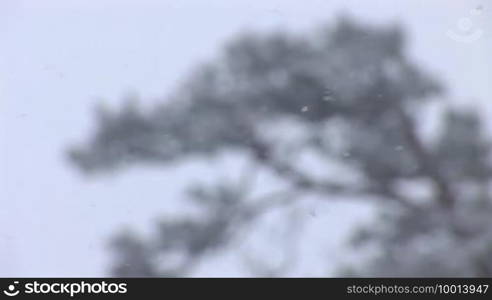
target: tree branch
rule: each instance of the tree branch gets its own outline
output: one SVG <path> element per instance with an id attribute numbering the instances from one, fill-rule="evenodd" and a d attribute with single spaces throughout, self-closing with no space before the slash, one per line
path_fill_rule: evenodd
<path id="1" fill-rule="evenodd" d="M 394 109 L 400 121 L 401 129 L 411 151 L 412 151 L 419 163 L 421 168 L 433 182 L 438 192 L 438 201 L 445 207 L 450 208 L 455 204 L 456 200 L 452 192 L 451 186 L 448 180 L 441 171 L 436 160 L 425 148 L 419 137 L 417 136 L 414 124 L 410 117 L 406 114 L 400 105 L 393 105 Z"/>
<path id="2" fill-rule="evenodd" d="M 324 181 L 321 182 L 315 179 L 311 178 L 287 163 L 276 160 L 273 156 L 271 147 L 250 135 L 250 149 L 255 159 L 265 166 L 267 166 L 281 177 L 289 181 L 294 186 L 302 191 L 314 191 L 328 193 L 331 195 L 338 195 L 359 197 L 364 196 L 375 196 L 379 198 L 389 199 L 394 201 L 407 209 L 420 209 L 409 199 L 396 193 L 390 189 L 383 190 L 364 186 L 356 187 L 343 184 Z"/>

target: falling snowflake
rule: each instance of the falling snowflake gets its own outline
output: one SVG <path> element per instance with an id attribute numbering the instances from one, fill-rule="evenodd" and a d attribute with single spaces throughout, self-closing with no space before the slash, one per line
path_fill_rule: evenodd
<path id="1" fill-rule="evenodd" d="M 323 97 L 323 101 L 334 101 L 335 99 L 333 95 L 333 92 L 331 90 L 327 89 L 327 91 L 326 89 Z"/>

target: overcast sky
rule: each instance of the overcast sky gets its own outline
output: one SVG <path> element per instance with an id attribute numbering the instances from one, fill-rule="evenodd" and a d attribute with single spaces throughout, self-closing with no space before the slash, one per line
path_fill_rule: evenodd
<path id="1" fill-rule="evenodd" d="M 206 174 L 207 162 L 196 163 L 174 171 L 154 169 L 133 169 L 117 175 L 91 179 L 84 178 L 65 161 L 63 151 L 72 143 L 81 141 L 91 133 L 93 105 L 101 99 L 115 106 L 127 92 L 137 92 L 146 104 L 162 101 L 198 63 L 214 57 L 223 42 L 243 30 L 268 30 L 280 28 L 297 31 L 307 30 L 323 23 L 331 22 L 341 11 L 366 21 L 380 24 L 399 22 L 407 26 L 409 34 L 409 55 L 426 69 L 445 80 L 449 88 L 448 98 L 453 101 L 483 105 L 485 113 L 489 113 L 492 100 L 492 16 L 492 1 L 443 0 L 387 1 L 265 0 L 261 1 L 241 0 L 177 0 L 171 1 L 89 0 L 0 0 L 0 276 L 103 276 L 110 261 L 106 247 L 107 238 L 125 223 L 147 231 L 155 218 L 164 213 L 173 213 L 183 186 L 192 178 L 200 179 Z M 324 252 L 310 253 L 311 261 L 306 263 L 306 275 L 324 275 L 327 267 L 312 268 L 312 261 L 328 253 L 336 259 L 345 231 L 331 233 L 318 230 L 331 222 L 347 230 L 355 219 L 368 213 L 362 209 L 354 210 L 351 206 L 335 204 L 330 207 L 320 208 L 321 216 L 310 224 L 312 240 L 319 240 Z M 214 262 L 214 268 L 203 267 L 199 275 L 242 275 L 241 271 L 230 267 L 228 257 L 222 257 Z M 463 43 L 449 35 L 450 31 L 464 37 L 479 33 L 472 43 Z M 470 32 L 462 31 L 464 17 L 472 21 Z"/>

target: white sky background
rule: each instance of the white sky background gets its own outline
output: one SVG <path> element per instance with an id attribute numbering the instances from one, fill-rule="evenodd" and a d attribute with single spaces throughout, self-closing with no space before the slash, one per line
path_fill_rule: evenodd
<path id="1" fill-rule="evenodd" d="M 457 102 L 483 105 L 485 112 L 490 112 L 492 97 L 492 0 L 467 1 L 463 0 L 365 1 L 265 0 L 261 1 L 227 0 L 191 1 L 67 0 L 0 0 L 0 276 L 104 276 L 110 259 L 106 247 L 108 238 L 125 223 L 147 231 L 159 215 L 176 211 L 182 188 L 192 178 L 207 177 L 207 163 L 195 164 L 174 171 L 154 169 L 131 169 L 117 175 L 86 180 L 64 160 L 64 151 L 70 144 L 81 141 L 90 134 L 92 126 L 92 107 L 100 98 L 116 106 L 128 91 L 136 91 L 148 105 L 166 96 L 196 64 L 214 56 L 224 41 L 244 29 L 262 30 L 276 28 L 303 30 L 331 21 L 341 11 L 374 23 L 400 22 L 408 26 L 411 56 L 446 82 L 449 88 L 448 98 Z M 333 261 L 339 258 L 341 238 L 347 231 L 326 232 L 329 223 L 348 230 L 351 223 L 368 212 L 348 205 L 334 204 L 321 208 L 310 225 L 309 237 L 312 242 L 321 240 L 316 251 L 309 243 L 304 264 L 296 275 L 328 275 L 329 265 L 318 266 L 320 260 L 329 256 Z M 457 21 L 469 16 L 474 22 L 472 30 L 481 30 L 484 34 L 473 43 L 460 43 L 446 36 L 448 29 L 459 33 Z M 197 274 L 204 276 L 244 275 L 243 270 L 231 266 L 233 260 L 225 256 L 214 261 L 214 265 L 201 267 Z M 484 8 L 481 15 L 471 15 L 470 11 L 480 5 Z"/>

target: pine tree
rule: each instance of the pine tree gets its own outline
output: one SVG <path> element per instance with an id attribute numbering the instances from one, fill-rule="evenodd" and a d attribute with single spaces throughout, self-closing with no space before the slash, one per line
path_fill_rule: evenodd
<path id="1" fill-rule="evenodd" d="M 124 234 L 116 237 L 113 244 L 118 258 L 113 276 L 183 276 L 191 273 L 197 262 L 230 243 L 265 211 L 291 205 L 307 194 L 317 194 L 324 198 L 343 197 L 374 202 L 381 206 L 381 217 L 371 230 L 360 230 L 353 240 L 356 247 L 376 245 L 380 253 L 364 266 L 346 268 L 347 274 L 377 276 L 492 276 L 492 242 L 489 193 L 487 187 L 490 174 L 488 159 L 489 145 L 477 113 L 451 106 L 443 101 L 443 85 L 407 58 L 404 32 L 399 26 L 375 27 L 342 18 L 334 25 L 322 27 L 310 34 L 297 35 L 290 33 L 247 33 L 229 42 L 216 60 L 198 67 L 171 99 L 149 111 L 143 111 L 134 105 L 126 105 L 119 111 L 99 110 L 95 135 L 85 145 L 73 147 L 69 152 L 70 160 L 88 174 L 122 169 L 141 163 L 165 165 L 193 155 L 222 155 L 232 149 L 250 160 L 251 164 L 274 174 L 289 186 L 285 192 L 253 199 L 248 192 L 252 184 L 219 183 L 215 186 L 192 186 L 186 196 L 203 209 L 205 218 L 190 217 L 157 223 L 158 233 L 153 239 L 143 241 L 135 235 Z M 304 152 L 310 152 L 325 170 L 339 165 L 355 177 L 356 181 L 333 176 L 317 177 L 291 157 Z M 441 129 L 430 136 L 420 124 L 433 102 L 438 102 Z M 278 142 L 266 133 L 283 128 L 284 124 L 303 129 L 302 137 L 294 136 L 288 142 Z M 152 262 L 177 252 L 183 257 L 178 265 L 158 265 Z M 427 196 L 416 196 L 401 186 L 416 184 L 426 188 Z M 281 270 L 269 272 L 264 273 L 281 275 Z"/>

